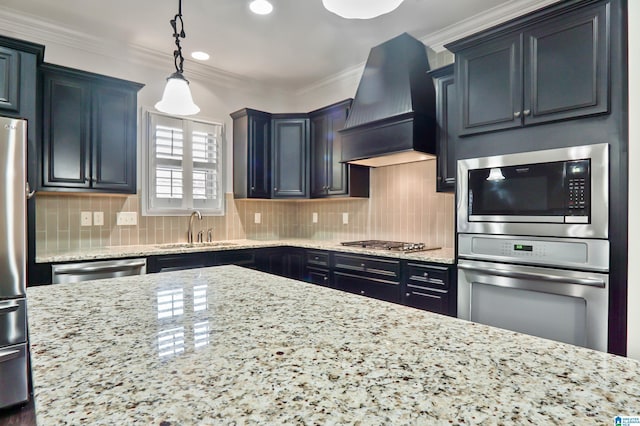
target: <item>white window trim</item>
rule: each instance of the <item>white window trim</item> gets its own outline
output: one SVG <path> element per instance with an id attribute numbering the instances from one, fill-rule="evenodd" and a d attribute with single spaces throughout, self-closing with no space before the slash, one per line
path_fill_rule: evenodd
<path id="1" fill-rule="evenodd" d="M 225 183 L 226 159 L 224 155 L 224 139 L 225 129 L 223 123 L 168 115 L 156 111 L 142 108 L 142 144 L 141 155 L 142 161 L 141 192 L 142 216 L 189 216 L 195 209 L 204 215 L 213 216 L 224 216 L 226 211 L 225 194 Z M 217 149 L 217 157 L 220 164 L 218 170 L 218 193 L 220 197 L 220 209 L 193 207 L 193 201 L 190 197 L 185 197 L 185 201 L 189 198 L 189 204 L 178 208 L 166 208 L 152 207 L 151 196 L 153 195 L 151 189 L 151 167 L 152 159 L 150 154 L 153 141 L 152 120 L 152 115 L 208 125 L 221 126 L 220 139 Z M 192 179 L 186 181 L 187 171 L 192 170 L 193 162 L 185 167 L 183 174 L 185 190 L 192 191 Z M 190 145 L 184 152 L 191 151 Z"/>

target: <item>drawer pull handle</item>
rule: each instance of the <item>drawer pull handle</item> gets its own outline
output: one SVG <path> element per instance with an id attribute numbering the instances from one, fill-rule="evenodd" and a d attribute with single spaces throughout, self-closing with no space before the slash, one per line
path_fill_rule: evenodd
<path id="1" fill-rule="evenodd" d="M 365 293 L 364 289 L 363 291 L 362 289 L 360 292 L 361 295 L 364 295 Z"/>

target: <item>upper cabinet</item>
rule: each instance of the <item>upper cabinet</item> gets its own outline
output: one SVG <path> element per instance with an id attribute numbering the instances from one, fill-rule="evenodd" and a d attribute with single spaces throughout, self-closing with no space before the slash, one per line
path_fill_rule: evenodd
<path id="1" fill-rule="evenodd" d="M 233 121 L 233 189 L 235 198 L 270 198 L 271 179 L 270 162 L 271 114 L 251 109 L 243 109 L 231 114 Z"/>
<path id="2" fill-rule="evenodd" d="M 434 80 L 434 84 L 436 91 L 436 118 L 437 122 L 436 143 L 437 166 L 436 187 L 437 192 L 455 192 L 456 166 L 455 148 L 456 144 L 456 128 L 457 106 L 456 87 L 454 83 L 453 64 L 452 64 L 430 71 L 429 74 Z"/>
<path id="3" fill-rule="evenodd" d="M 369 168 L 340 163 L 342 147 L 339 131 L 344 127 L 351 100 L 349 99 L 309 113 L 273 114 L 251 109 L 242 109 L 231 114 L 233 121 L 233 179 L 234 198 L 294 199 L 346 196 L 369 197 Z"/>
<path id="4" fill-rule="evenodd" d="M 290 115 L 275 115 L 272 121 L 271 161 L 273 184 L 272 198 L 309 198 L 309 120 L 306 116 Z"/>
<path id="5" fill-rule="evenodd" d="M 456 85 L 459 91 L 460 101 L 459 134 L 464 135 L 523 126 L 609 112 L 609 6 L 607 2 L 571 2 L 569 6 L 551 8 L 548 13 L 542 12 L 448 45 L 447 47 L 456 54 Z"/>
<path id="6" fill-rule="evenodd" d="M 19 107 L 20 66 L 20 52 L 16 50 L 0 46 L 0 110 L 18 111 Z"/>
<path id="7" fill-rule="evenodd" d="M 40 190 L 48 191 L 101 192 L 106 193 L 136 193 L 137 92 L 144 85 L 48 64 L 43 64 L 42 69 L 44 94 L 43 103 L 42 181 Z"/>
<path id="8" fill-rule="evenodd" d="M 352 98 L 309 113 L 311 128 L 311 197 L 316 198 L 343 196 L 369 197 L 369 171 L 367 167 L 352 165 L 340 162 L 342 150 L 342 137 L 338 131 L 344 128 L 352 100 Z"/>

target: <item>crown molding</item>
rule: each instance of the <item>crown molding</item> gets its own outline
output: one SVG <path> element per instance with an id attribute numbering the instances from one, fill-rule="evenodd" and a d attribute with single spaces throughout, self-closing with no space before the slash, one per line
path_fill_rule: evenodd
<path id="1" fill-rule="evenodd" d="M 173 70 L 173 56 L 169 51 L 162 52 L 131 43 L 123 45 L 121 41 L 108 40 L 85 33 L 69 29 L 52 22 L 43 20 L 34 16 L 16 12 L 15 10 L 0 6 L 0 27 L 5 35 L 46 45 L 53 44 L 120 61 L 125 60 L 133 64 L 146 66 L 156 69 L 169 75 Z M 186 59 L 187 66 L 186 77 L 206 84 L 215 81 L 217 85 L 230 88 L 245 87 L 249 85 L 255 85 L 255 81 L 241 75 L 229 72 L 198 62 Z M 287 90 L 270 85 L 270 91 L 283 92 Z"/>
<path id="2" fill-rule="evenodd" d="M 420 38 L 423 43 L 438 53 L 445 51 L 444 45 L 471 35 L 518 17 L 558 2 L 562 0 L 512 0 L 507 3 L 500 5 L 468 18 Z"/>
<path id="3" fill-rule="evenodd" d="M 120 61 L 124 58 L 129 62 L 154 68 L 168 73 L 172 70 L 173 58 L 168 52 L 161 52 L 133 44 L 124 44 L 101 38 L 82 32 L 71 30 L 51 21 L 45 21 L 32 15 L 27 15 L 6 7 L 0 6 L 0 27 L 5 35 L 46 45 L 51 43 Z M 530 12 L 543 8 L 561 0 L 513 0 L 498 6 L 420 38 L 423 43 L 438 53 L 446 50 L 444 45 Z M 257 83 L 244 76 L 226 71 L 201 63 L 187 60 L 187 77 L 206 84 L 212 81 L 225 87 L 246 87 Z M 301 88 L 293 90 L 270 85 L 269 90 L 281 93 L 303 95 L 330 86 L 343 80 L 347 81 L 360 76 L 365 64 L 363 62 Z"/>

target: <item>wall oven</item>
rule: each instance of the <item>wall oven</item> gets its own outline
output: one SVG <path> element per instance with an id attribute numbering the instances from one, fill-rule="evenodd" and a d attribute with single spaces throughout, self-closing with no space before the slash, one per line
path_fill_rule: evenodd
<path id="1" fill-rule="evenodd" d="M 472 321 L 603 351 L 607 351 L 609 290 L 608 191 L 608 144 L 591 145 L 464 160 L 458 161 L 458 317 Z"/>
<path id="2" fill-rule="evenodd" d="M 590 145 L 463 160 L 458 161 L 458 232 L 481 233 L 591 238 L 608 238 L 608 144 Z"/>

